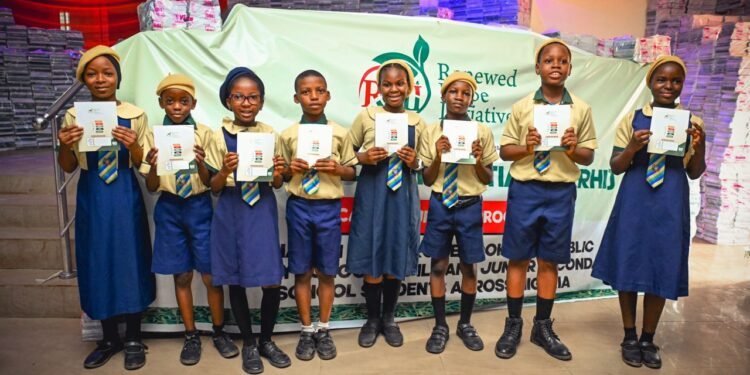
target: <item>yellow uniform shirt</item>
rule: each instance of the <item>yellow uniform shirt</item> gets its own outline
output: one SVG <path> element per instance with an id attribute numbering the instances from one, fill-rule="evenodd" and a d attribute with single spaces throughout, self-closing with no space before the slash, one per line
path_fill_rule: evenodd
<path id="1" fill-rule="evenodd" d="M 207 152 L 212 141 L 212 129 L 205 125 L 198 123 L 195 127 L 195 144 Z M 159 186 L 157 191 L 163 191 L 177 195 L 176 180 L 176 174 L 159 176 Z M 199 172 L 191 173 L 190 179 L 190 183 L 192 190 L 190 196 L 196 196 L 210 189 L 210 187 L 206 186 L 200 179 Z M 147 155 L 150 149 L 154 147 L 153 131 L 149 131 L 147 139 L 147 143 L 144 147 L 144 153 Z M 143 175 L 147 175 L 152 167 L 149 163 L 143 162 L 139 170 Z M 167 154 L 160 152 L 160 158 Z"/>
<path id="2" fill-rule="evenodd" d="M 224 157 L 228 151 L 222 128 L 231 134 L 236 134 L 240 132 L 248 132 L 269 133 L 273 134 L 276 141 L 274 156 L 279 154 L 278 136 L 271 126 L 261 122 L 257 122 L 253 127 L 245 127 L 234 124 L 231 118 L 225 117 L 222 122 L 222 126 L 213 132 L 209 146 L 206 150 L 206 166 L 216 172 L 220 171 L 223 166 Z M 235 187 L 234 172 L 227 177 L 226 187 Z"/>
<path id="3" fill-rule="evenodd" d="M 130 120 L 131 129 L 135 131 L 137 135 L 136 141 L 144 150 L 149 130 L 147 116 L 143 110 L 128 102 L 120 101 L 116 108 L 118 117 Z M 73 148 L 78 164 L 82 170 L 88 170 L 87 160 L 85 153 L 78 150 L 78 143 Z M 63 128 L 72 124 L 76 124 L 76 111 L 74 106 L 66 111 Z M 129 160 L 129 164 L 132 168 L 132 160 Z M 145 151 L 142 157 L 146 157 Z"/>
<path id="4" fill-rule="evenodd" d="M 303 174 L 297 173 L 293 174 L 291 179 L 287 184 L 287 193 L 307 199 L 340 199 L 343 195 L 343 189 L 340 176 L 336 176 L 332 174 L 320 172 L 318 175 L 320 180 L 318 191 L 314 194 L 307 194 L 302 187 Z M 332 128 L 333 139 L 332 142 L 332 152 L 331 159 L 345 166 L 350 166 L 356 164 L 356 157 L 352 146 L 349 142 L 346 129 L 332 121 L 327 121 L 327 125 Z M 288 165 L 296 157 L 298 136 L 298 130 L 301 125 L 299 123 L 295 123 L 281 133 L 279 138 L 280 152 Z"/>
<path id="5" fill-rule="evenodd" d="M 633 136 L 634 131 L 632 125 L 635 113 L 636 112 L 629 112 L 620 122 L 617 128 L 615 137 L 614 150 L 621 151 L 625 149 Z M 690 119 L 691 123 L 705 131 L 705 125 L 703 120 L 699 117 L 691 114 Z M 682 163 L 686 166 L 690 160 L 695 151 L 691 144 L 689 144 Z M 642 109 L 644 116 L 648 117 L 652 117 L 653 110 L 650 103 L 645 105 Z M 684 109 L 679 103 L 675 109 Z"/>
<path id="6" fill-rule="evenodd" d="M 510 173 L 513 178 L 520 181 L 527 181 L 532 180 L 550 182 L 576 182 L 581 174 L 577 165 L 562 151 L 553 151 L 550 158 L 551 162 L 550 167 L 544 174 L 540 174 L 533 166 L 534 154 L 529 155 L 512 163 Z M 504 129 L 501 141 L 501 146 L 508 145 L 526 145 L 526 138 L 529 127 L 533 126 L 534 120 L 534 105 L 549 104 L 544 99 L 540 90 L 528 95 L 513 105 L 510 118 Z M 581 99 L 565 90 L 563 101 L 559 104 L 569 104 L 571 108 L 570 126 L 574 128 L 578 140 L 577 147 L 589 148 L 593 150 L 597 148 L 597 141 L 590 106 Z"/>
<path id="7" fill-rule="evenodd" d="M 480 195 L 486 190 L 487 186 L 479 180 L 474 165 L 460 164 L 457 171 L 458 191 L 459 196 L 475 196 Z M 427 127 L 422 136 L 419 156 L 426 167 L 431 166 L 436 156 L 436 151 L 435 144 L 442 134 L 442 130 L 441 121 Z M 481 163 L 484 166 L 490 165 L 500 158 L 496 150 L 493 134 L 487 125 L 479 123 L 477 137 L 480 141 L 483 149 Z M 445 173 L 446 163 L 441 163 L 437 177 L 431 187 L 433 192 L 442 193 L 443 189 L 443 180 Z"/>
<path id="8" fill-rule="evenodd" d="M 382 107 L 368 107 L 361 111 L 354 120 L 348 135 L 349 140 L 354 149 L 364 152 L 373 147 L 375 143 L 375 117 L 377 113 L 386 113 L 387 111 Z M 418 156 L 421 136 L 426 126 L 425 122 L 416 112 L 406 111 L 408 118 L 408 125 L 415 127 L 415 149 Z"/>

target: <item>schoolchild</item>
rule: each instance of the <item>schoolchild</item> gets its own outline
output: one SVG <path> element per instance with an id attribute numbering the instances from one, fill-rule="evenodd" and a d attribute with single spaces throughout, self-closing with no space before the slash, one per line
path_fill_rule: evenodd
<path id="1" fill-rule="evenodd" d="M 295 354 L 298 359 L 311 360 L 317 353 L 320 358 L 326 360 L 334 358 L 338 352 L 329 331 L 329 322 L 334 299 L 334 280 L 338 271 L 341 252 L 341 198 L 343 194 L 342 180 L 354 180 L 356 170 L 350 165 L 356 162 L 352 146 L 347 142 L 347 129 L 326 118 L 325 107 L 331 97 L 326 80 L 320 72 L 306 69 L 295 78 L 294 86 L 295 90 L 294 100 L 302 109 L 302 118 L 280 134 L 281 153 L 289 167 L 286 171 L 288 198 L 286 206 L 286 215 L 288 238 L 288 271 L 295 275 L 295 298 L 302 327 Z M 331 128 L 332 136 L 331 155 L 324 155 L 312 165 L 298 157 L 299 129 L 310 124 L 326 125 Z M 318 279 L 319 321 L 314 328 L 311 316 L 311 281 L 314 276 Z"/>
<path id="2" fill-rule="evenodd" d="M 279 154 L 279 147 L 275 146 L 273 177 L 273 182 L 236 182 L 236 171 L 239 161 L 237 151 L 238 133 L 244 132 L 275 133 L 271 126 L 255 119 L 264 106 L 265 85 L 256 73 L 246 67 L 236 67 L 229 72 L 219 90 L 219 97 L 223 105 L 233 113 L 233 118 L 224 118 L 221 127 L 215 131 L 206 156 L 206 164 L 212 172 L 210 183 L 212 192 L 219 195 L 214 211 L 211 227 L 211 264 L 214 285 L 229 285 L 231 310 L 243 338 L 242 358 L 243 370 L 252 374 L 264 372 L 261 356 L 267 358 L 271 365 L 282 368 L 291 365 L 289 357 L 271 340 L 280 305 L 280 285 L 284 272 L 279 238 L 277 204 L 273 188 L 279 189 L 283 183 L 284 160 Z M 251 320 L 246 291 L 249 287 L 262 287 L 263 294 L 261 304 L 261 330 L 258 343 L 252 333 Z"/>
<path id="3" fill-rule="evenodd" d="M 119 54 L 107 46 L 100 45 L 92 48 L 82 55 L 76 71 L 76 78 L 87 86 L 93 102 L 116 102 L 118 127 L 111 132 L 118 144 L 114 148 L 82 153 L 77 146 L 83 135 L 83 129 L 78 122 L 75 107 L 66 112 L 63 126 L 58 135 L 60 146 L 58 161 L 64 171 L 71 173 L 80 167 L 76 199 L 75 227 L 77 276 L 82 310 L 93 319 L 102 321 L 103 338 L 84 361 L 84 367 L 90 369 L 102 366 L 115 354 L 124 349 L 125 355 L 124 368 L 130 370 L 144 367 L 146 360 L 146 348 L 141 339 L 141 315 L 155 298 L 154 277 L 150 270 L 151 260 L 151 248 L 146 211 L 134 168 L 139 168 L 144 158 L 143 148 L 148 137 L 148 120 L 143 110 L 127 102 L 118 100 L 116 92 L 122 79 Z M 117 326 L 119 321 L 126 321 L 125 343 L 120 339 Z"/>
<path id="4" fill-rule="evenodd" d="M 617 289 L 625 335 L 621 345 L 622 359 L 626 364 L 637 367 L 661 368 L 662 362 L 658 347 L 652 342 L 666 299 L 676 300 L 688 295 L 688 259 L 690 243 L 689 187 L 688 179 L 698 179 L 706 169 L 704 123 L 701 118 L 691 115 L 688 131 L 689 143 L 684 157 L 648 153 L 648 144 L 652 139 L 651 123 L 654 108 L 683 109 L 677 101 L 684 86 L 687 70 L 683 61 L 677 56 L 664 56 L 653 62 L 646 76 L 646 83 L 652 93 L 653 101 L 642 108 L 628 114 L 618 125 L 610 165 L 614 174 L 624 174 L 592 271 L 592 276 Z M 638 292 L 644 292 L 642 332 L 639 339 L 635 327 Z"/>
<path id="5" fill-rule="evenodd" d="M 576 197 L 576 183 L 580 175 L 578 165 L 591 165 L 597 144 L 591 109 L 588 104 L 565 88 L 565 82 L 572 70 L 570 49 L 561 39 L 549 39 L 538 47 L 535 57 L 535 70 L 541 79 L 541 87 L 513 105 L 510 119 L 504 130 L 501 142 L 500 158 L 512 162 L 510 172 L 512 179 L 509 187 L 505 231 L 502 244 L 502 255 L 509 259 L 506 283 L 507 287 L 508 315 L 503 333 L 496 345 L 495 352 L 498 357 L 506 359 L 514 356 L 521 337 L 523 322 L 521 315 L 527 272 L 532 258 L 536 259 L 535 264 L 538 285 L 536 311 L 531 332 L 531 342 L 541 347 L 552 357 L 562 360 L 570 360 L 572 356 L 553 329 L 551 316 L 558 280 L 558 265 L 570 262 L 570 245 Z M 561 141 L 564 151 L 534 151 L 535 146 L 541 144 L 541 135 L 534 126 L 534 108 L 538 105 L 570 105 L 570 127 L 564 130 Z"/>
<path id="6" fill-rule="evenodd" d="M 376 79 L 383 105 L 365 108 L 356 117 L 349 132 L 349 139 L 357 153 L 358 164 L 363 165 L 357 180 L 346 264 L 348 271 L 358 275 L 364 275 L 363 292 L 365 297 L 368 319 L 359 332 L 358 342 L 361 347 L 371 347 L 382 332 L 388 345 L 400 347 L 403 343 L 403 336 L 395 320 L 395 310 L 403 279 L 416 273 L 418 256 L 420 212 L 416 173 L 420 166 L 417 157 L 420 138 L 425 126 L 424 120 L 416 113 L 405 108 L 405 102 L 414 89 L 415 82 L 411 67 L 403 60 L 390 60 L 383 63 L 377 71 Z M 408 125 L 408 143 L 391 155 L 383 147 L 375 147 L 375 130 L 376 116 L 385 113 L 406 113 Z"/>
<path id="7" fill-rule="evenodd" d="M 420 158 L 424 163 L 423 176 L 424 183 L 432 188 L 425 235 L 419 249 L 425 256 L 432 257 L 431 266 L 430 287 L 436 323 L 426 345 L 426 351 L 436 354 L 442 353 L 449 338 L 449 329 L 446 321 L 445 304 L 446 287 L 445 274 L 453 247 L 452 243 L 455 235 L 460 259 L 459 267 L 462 275 L 461 290 L 461 309 L 456 334 L 470 350 L 482 350 L 484 346 L 482 339 L 470 322 L 477 290 L 476 264 L 485 260 L 482 226 L 482 195 L 492 178 L 492 165 L 499 157 L 496 151 L 493 134 L 487 125 L 479 123 L 476 139 L 465 139 L 466 144 L 471 141 L 471 154 L 476 161 L 473 165 L 442 162 L 442 154 L 451 150 L 453 146 L 443 132 L 443 120 L 426 128 L 421 141 Z M 441 93 L 446 113 L 445 120 L 455 120 L 470 121 L 467 112 L 472 103 L 477 84 L 474 78 L 466 72 L 456 71 L 447 76 L 442 85 Z"/>
<path id="8" fill-rule="evenodd" d="M 158 176 L 156 165 L 159 158 L 168 158 L 170 150 L 157 150 L 150 136 L 146 163 L 142 163 L 141 170 L 146 176 L 146 186 L 150 192 L 161 192 L 154 210 L 155 233 L 152 271 L 158 274 L 173 275 L 176 299 L 185 328 L 185 341 L 180 354 L 180 362 L 185 365 L 193 365 L 199 362 L 201 354 L 201 341 L 195 326 L 192 288 L 193 270 L 198 271 L 205 287 L 213 325 L 213 344 L 223 357 L 230 358 L 239 354 L 237 347 L 223 330 L 224 322 L 224 289 L 212 285 L 210 261 L 210 231 L 212 212 L 212 205 L 209 189 L 209 172 L 205 164 L 205 150 L 211 140 L 211 128 L 196 122 L 191 114 L 197 103 L 193 79 L 181 74 L 170 74 L 159 83 L 156 90 L 160 107 L 165 110 L 163 125 L 192 125 L 195 130 L 195 172 L 181 171 L 171 175 Z"/>

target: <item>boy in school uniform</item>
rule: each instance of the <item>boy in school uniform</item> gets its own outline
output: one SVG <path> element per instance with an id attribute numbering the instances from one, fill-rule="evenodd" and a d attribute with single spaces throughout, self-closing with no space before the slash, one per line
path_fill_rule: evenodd
<path id="1" fill-rule="evenodd" d="M 170 74 L 160 82 L 156 90 L 160 107 L 165 110 L 164 125 L 192 125 L 195 130 L 195 160 L 197 172 L 180 171 L 173 175 L 158 176 L 156 165 L 160 154 L 154 143 L 152 133 L 148 138 L 149 144 L 146 163 L 142 164 L 140 170 L 146 177 L 146 185 L 150 192 L 161 192 L 154 211 L 155 234 L 152 272 L 174 276 L 176 298 L 185 327 L 185 342 L 179 359 L 183 365 L 193 365 L 199 362 L 201 354 L 201 341 L 195 326 L 192 292 L 193 269 L 199 271 L 205 286 L 213 323 L 213 344 L 223 357 L 230 358 L 239 355 L 238 349 L 223 329 L 224 317 L 223 288 L 212 286 L 210 254 L 210 224 L 213 210 L 209 191 L 209 172 L 204 162 L 206 149 L 211 139 L 212 130 L 205 125 L 196 123 L 190 113 L 197 103 L 194 82 L 187 76 L 180 74 Z M 166 150 L 160 157 L 167 157 Z"/>
<path id="2" fill-rule="evenodd" d="M 462 279 L 461 288 L 461 314 L 456 333 L 468 349 L 478 351 L 484 348 L 482 340 L 470 322 L 477 290 L 476 264 L 485 260 L 482 227 L 482 195 L 492 178 L 492 165 L 499 157 L 496 151 L 493 134 L 487 125 L 478 123 L 476 139 L 471 139 L 471 152 L 476 161 L 473 165 L 441 163 L 442 154 L 451 150 L 452 146 L 447 137 L 443 135 L 443 120 L 428 127 L 422 137 L 419 157 L 424 163 L 423 175 L 425 185 L 432 187 L 432 191 L 425 235 L 419 250 L 431 258 L 431 295 L 436 324 L 426 346 L 427 351 L 434 354 L 442 353 L 449 338 L 449 333 L 445 311 L 445 274 L 453 247 L 452 240 L 455 235 L 458 246 Z M 446 120 L 457 120 L 470 121 L 467 112 L 477 88 L 476 80 L 466 72 L 456 71 L 447 76 L 440 91 L 446 108 Z"/>
<path id="3" fill-rule="evenodd" d="M 581 174 L 577 164 L 588 165 L 592 164 L 597 143 L 590 106 L 567 90 L 564 84 L 571 71 L 571 52 L 567 45 L 560 39 L 549 39 L 537 49 L 535 70 L 541 79 L 541 87 L 513 105 L 511 118 L 505 127 L 501 141 L 500 158 L 513 162 L 510 171 L 512 178 L 508 195 L 508 208 L 502 246 L 502 255 L 509 259 L 507 278 L 507 295 L 509 315 L 506 319 L 504 331 L 496 345 L 495 353 L 498 357 L 506 359 L 515 355 L 520 339 L 523 323 L 521 316 L 527 269 L 531 258 L 536 258 L 538 284 L 536 313 L 530 341 L 544 348 L 549 355 L 561 360 L 570 360 L 572 355 L 553 330 L 550 317 L 556 293 L 558 265 L 570 261 L 570 246 L 576 195 L 576 182 Z M 565 129 L 561 142 L 566 151 L 534 151 L 535 146 L 541 144 L 541 136 L 534 126 L 534 108 L 538 105 L 570 105 L 570 127 Z"/>
<path id="4" fill-rule="evenodd" d="M 341 199 L 343 195 L 342 180 L 354 180 L 355 170 L 351 165 L 355 163 L 356 156 L 351 145 L 347 140 L 347 129 L 327 119 L 324 110 L 330 96 L 325 79 L 322 74 L 314 70 L 305 70 L 297 76 L 294 83 L 295 87 L 294 101 L 301 106 L 303 114 L 301 120 L 282 132 L 280 138 L 281 153 L 289 167 L 285 171 L 289 196 L 286 207 L 286 216 L 288 231 L 288 270 L 295 275 L 295 297 L 302 327 L 298 344 L 295 353 L 300 360 L 311 360 L 317 352 L 321 359 L 327 360 L 336 357 L 336 347 L 329 333 L 329 321 L 334 298 L 334 280 L 338 271 L 341 245 Z M 332 129 L 332 154 L 319 159 L 314 165 L 310 165 L 304 160 L 297 157 L 298 131 L 307 124 L 325 124 Z M 320 320 L 314 328 L 311 319 L 311 279 L 315 275 L 318 279 L 318 286 Z"/>

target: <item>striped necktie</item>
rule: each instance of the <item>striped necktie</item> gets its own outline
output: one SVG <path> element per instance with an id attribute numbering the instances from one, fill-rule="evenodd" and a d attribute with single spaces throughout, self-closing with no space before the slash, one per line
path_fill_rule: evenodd
<path id="1" fill-rule="evenodd" d="M 98 174 L 101 179 L 107 184 L 109 184 L 115 180 L 118 176 L 118 164 L 117 160 L 118 156 L 116 150 L 110 150 L 106 151 L 98 151 Z"/>
<path id="2" fill-rule="evenodd" d="M 313 169 L 309 169 L 303 177 L 302 182 L 302 186 L 304 191 L 309 195 L 315 194 L 319 190 L 320 178 L 317 170 Z"/>
<path id="3" fill-rule="evenodd" d="M 649 154 L 649 162 L 647 170 L 646 179 L 649 184 L 653 189 L 659 186 L 663 183 L 664 178 L 666 155 L 662 154 Z"/>
<path id="4" fill-rule="evenodd" d="M 258 183 L 252 182 L 241 182 L 241 188 L 242 198 L 248 205 L 252 206 L 258 202 L 260 198 L 260 193 Z"/>
<path id="5" fill-rule="evenodd" d="M 394 154 L 389 161 L 387 173 L 387 185 L 391 190 L 395 191 L 399 189 L 401 185 L 402 181 L 402 169 L 403 164 L 402 160 L 397 156 L 399 155 Z"/>
<path id="6" fill-rule="evenodd" d="M 191 176 L 189 172 L 185 171 L 180 171 L 176 173 L 176 187 L 177 193 L 181 198 L 185 198 L 189 197 L 192 191 L 192 186 L 190 180 Z"/>
<path id="7" fill-rule="evenodd" d="M 551 156 L 550 151 L 538 151 L 540 152 L 535 152 L 533 165 L 535 169 L 540 173 L 538 174 L 543 174 L 550 168 L 551 160 Z"/>
<path id="8" fill-rule="evenodd" d="M 458 178 L 457 180 L 458 172 L 458 164 L 454 163 L 447 163 L 444 172 L 443 187 L 442 198 L 442 202 L 446 207 L 451 208 L 457 203 L 458 199 Z"/>

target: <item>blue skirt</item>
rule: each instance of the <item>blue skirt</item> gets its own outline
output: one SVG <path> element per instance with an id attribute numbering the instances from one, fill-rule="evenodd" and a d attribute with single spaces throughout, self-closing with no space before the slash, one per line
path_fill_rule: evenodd
<path id="1" fill-rule="evenodd" d="M 278 216 L 276 199 L 272 188 L 266 183 L 259 183 L 261 195 L 259 200 L 254 206 L 250 206 L 242 200 L 240 187 L 225 187 L 221 193 L 215 208 L 211 228 L 211 267 L 214 285 L 239 285 L 245 287 L 251 287 L 279 285 L 284 274 L 284 269 L 279 241 Z"/>
<path id="2" fill-rule="evenodd" d="M 369 275 L 375 277 L 387 274 L 402 280 L 407 276 L 415 274 L 417 269 L 419 237 L 420 211 L 420 204 L 417 186 L 416 174 L 404 165 L 402 185 L 398 190 L 392 191 L 387 185 L 388 158 L 375 165 L 363 165 L 357 183 L 352 214 L 346 266 L 349 272 L 359 275 Z"/>
<path id="3" fill-rule="evenodd" d="M 123 314 L 142 312 L 155 300 L 154 277 L 150 270 L 151 260 L 151 246 L 146 211 L 134 170 L 128 167 L 127 153 L 120 152 L 118 176 L 109 186 L 98 176 L 95 152 L 89 154 L 88 161 L 93 170 L 81 170 L 78 185 L 75 224 L 76 257 L 81 308 L 91 319 L 100 320 Z"/>

